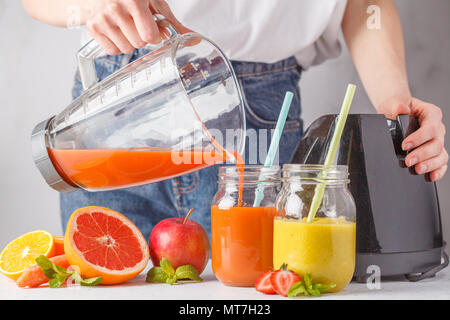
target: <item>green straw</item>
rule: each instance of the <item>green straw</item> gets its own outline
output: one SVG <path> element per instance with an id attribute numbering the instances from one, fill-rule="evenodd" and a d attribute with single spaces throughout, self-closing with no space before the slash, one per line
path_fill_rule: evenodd
<path id="1" fill-rule="evenodd" d="M 327 153 L 324 165 L 329 166 L 333 164 L 335 157 L 340 141 L 354 95 L 357 86 L 349 83 L 342 105 L 338 118 L 338 119 L 333 135 L 328 152 Z M 314 220 L 316 214 L 322 202 L 326 184 L 325 183 L 321 183 L 316 186 L 314 195 L 307 218 L 307 222 L 310 223 Z"/>
<path id="2" fill-rule="evenodd" d="M 287 91 L 283 102 L 276 126 L 267 155 L 265 161 L 264 166 L 269 167 L 273 165 L 274 159 L 277 152 L 280 140 L 285 124 L 290 107 L 294 96 L 292 92 Z M 258 207 L 264 197 L 264 190 L 265 188 L 263 184 L 259 184 L 255 192 L 255 198 L 254 202 L 253 207 Z M 266 176 L 262 173 L 259 177 L 259 181 L 264 180 Z"/>

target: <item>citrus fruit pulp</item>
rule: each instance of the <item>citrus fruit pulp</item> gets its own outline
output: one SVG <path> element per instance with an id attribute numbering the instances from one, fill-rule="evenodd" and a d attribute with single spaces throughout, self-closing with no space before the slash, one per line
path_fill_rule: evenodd
<path id="1" fill-rule="evenodd" d="M 54 252 L 54 241 L 53 237 L 49 232 L 41 230 L 35 230 L 27 233 L 11 241 L 3 250 L 0 255 L 0 272 L 12 279 L 16 280 L 20 277 L 24 270 L 37 263 L 35 260 L 38 256 L 43 255 L 47 257 L 52 257 Z"/>
<path id="2" fill-rule="evenodd" d="M 65 254 L 64 253 L 64 236 L 53 236 L 54 240 L 55 250 L 54 255 L 56 256 Z"/>
<path id="3" fill-rule="evenodd" d="M 124 282 L 135 277 L 146 267 L 149 259 L 149 251 L 147 243 L 141 232 L 131 221 L 121 214 L 113 210 L 107 208 L 92 206 L 78 209 L 72 215 L 68 223 L 64 239 L 64 248 L 67 259 L 71 265 L 77 266 L 84 277 L 102 277 L 102 284 L 115 284 Z"/>

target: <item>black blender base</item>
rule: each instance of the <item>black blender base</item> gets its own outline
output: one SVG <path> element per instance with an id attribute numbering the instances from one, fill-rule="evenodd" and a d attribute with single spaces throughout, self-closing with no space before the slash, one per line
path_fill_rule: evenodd
<path id="1" fill-rule="evenodd" d="M 353 280 L 360 283 L 366 282 L 369 277 L 374 274 L 371 266 L 379 267 L 380 277 L 389 277 L 402 276 L 411 281 L 416 281 L 431 277 L 448 265 L 448 257 L 444 251 L 444 247 L 423 251 L 396 253 L 379 253 L 375 254 L 367 253 L 358 253 L 356 257 L 356 267 Z M 442 257 L 444 261 L 441 263 Z"/>

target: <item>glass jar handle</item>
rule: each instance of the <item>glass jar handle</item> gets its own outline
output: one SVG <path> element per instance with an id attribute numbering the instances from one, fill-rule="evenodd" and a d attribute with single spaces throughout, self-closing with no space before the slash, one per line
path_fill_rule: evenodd
<path id="1" fill-rule="evenodd" d="M 94 58 L 104 51 L 94 39 L 92 39 L 85 45 L 80 49 L 77 56 L 78 60 L 78 64 L 80 76 L 84 91 L 88 89 L 98 82 L 98 79 L 94 63 Z M 168 33 L 166 38 L 152 48 L 152 52 L 153 51 L 159 48 L 163 45 L 169 40 L 173 39 L 178 34 L 177 30 L 173 27 L 163 15 L 159 14 L 155 14 L 153 17 L 155 21 L 158 25 L 163 22 L 165 23 L 160 25 L 166 29 Z"/>

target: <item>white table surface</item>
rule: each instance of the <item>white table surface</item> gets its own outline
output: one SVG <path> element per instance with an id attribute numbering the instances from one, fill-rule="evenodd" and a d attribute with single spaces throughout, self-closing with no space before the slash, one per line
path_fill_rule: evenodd
<path id="1" fill-rule="evenodd" d="M 18 288 L 14 281 L 0 274 L 0 299 L 68 299 L 72 300 L 85 299 L 105 299 L 109 300 L 120 299 L 143 299 L 168 300 L 172 299 L 203 300 L 212 300 L 219 299 L 224 300 L 287 299 L 278 295 L 265 295 L 256 291 L 252 288 L 227 287 L 222 284 L 213 275 L 210 263 L 201 276 L 205 280 L 200 283 L 192 283 L 176 285 L 145 283 L 146 272 L 151 265 L 137 277 L 124 284 L 112 286 L 84 287 L 79 286 L 66 288 L 52 289 L 45 287 L 28 289 Z M 392 300 L 397 299 L 450 299 L 450 266 L 440 272 L 433 278 L 427 279 L 417 282 L 382 280 L 380 289 L 369 290 L 365 284 L 351 282 L 344 291 L 334 294 L 327 294 L 315 299 L 367 299 L 371 300 L 382 299 Z"/>

